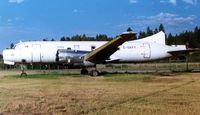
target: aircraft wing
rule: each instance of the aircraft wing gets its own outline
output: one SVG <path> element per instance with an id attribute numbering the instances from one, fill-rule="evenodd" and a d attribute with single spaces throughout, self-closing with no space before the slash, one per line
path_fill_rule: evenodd
<path id="1" fill-rule="evenodd" d="M 131 39 L 135 34 L 136 33 L 131 32 L 127 32 L 122 34 L 121 35 L 114 39 L 110 41 L 96 49 L 85 55 L 84 59 L 85 61 L 89 61 L 95 63 L 102 63 L 106 61 L 104 60 L 108 60 L 111 55 L 119 49 L 118 47 L 124 43 L 125 42 Z"/>
<path id="2" fill-rule="evenodd" d="M 189 49 L 176 51 L 171 51 L 167 52 L 174 56 L 178 56 L 184 54 L 188 54 L 193 53 L 197 51 L 199 51 L 199 49 L 197 48 L 193 48 L 195 49 Z"/>

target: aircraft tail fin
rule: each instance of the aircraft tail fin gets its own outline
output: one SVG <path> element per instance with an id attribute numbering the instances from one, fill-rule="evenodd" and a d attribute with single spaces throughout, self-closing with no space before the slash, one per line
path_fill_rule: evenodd
<path id="1" fill-rule="evenodd" d="M 136 41 L 146 42 L 155 43 L 162 44 L 166 45 L 165 38 L 165 33 L 162 31 L 160 31 L 160 32 L 151 36 L 137 40 Z"/>

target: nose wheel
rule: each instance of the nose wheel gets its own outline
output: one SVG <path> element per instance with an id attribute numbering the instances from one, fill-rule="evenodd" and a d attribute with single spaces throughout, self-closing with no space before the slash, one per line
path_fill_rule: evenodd
<path id="1" fill-rule="evenodd" d="M 21 70 L 22 72 L 20 76 L 22 77 L 23 76 L 27 76 L 27 73 L 25 71 L 26 66 L 25 65 L 21 65 Z"/>

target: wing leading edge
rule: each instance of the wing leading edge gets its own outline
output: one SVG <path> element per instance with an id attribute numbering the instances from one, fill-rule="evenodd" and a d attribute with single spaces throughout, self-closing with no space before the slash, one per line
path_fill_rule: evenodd
<path id="1" fill-rule="evenodd" d="M 131 39 L 136 33 L 131 32 L 127 32 L 125 33 L 124 33 L 117 37 L 117 38 L 110 41 L 98 48 L 94 50 L 86 55 L 85 55 L 84 59 L 85 61 L 89 61 L 97 64 L 98 63 L 104 63 L 105 61 L 105 60 L 109 59 L 110 56 L 120 48 L 117 48 L 125 42 Z"/>

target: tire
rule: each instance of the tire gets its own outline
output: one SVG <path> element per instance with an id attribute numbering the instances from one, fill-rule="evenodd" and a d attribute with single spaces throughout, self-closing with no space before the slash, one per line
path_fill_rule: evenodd
<path id="1" fill-rule="evenodd" d="M 100 73 L 96 70 L 92 70 L 90 73 L 91 76 L 94 77 L 98 76 L 99 74 Z"/>
<path id="2" fill-rule="evenodd" d="M 87 75 L 88 74 L 88 70 L 86 69 L 82 69 L 81 72 L 82 75 Z"/>

